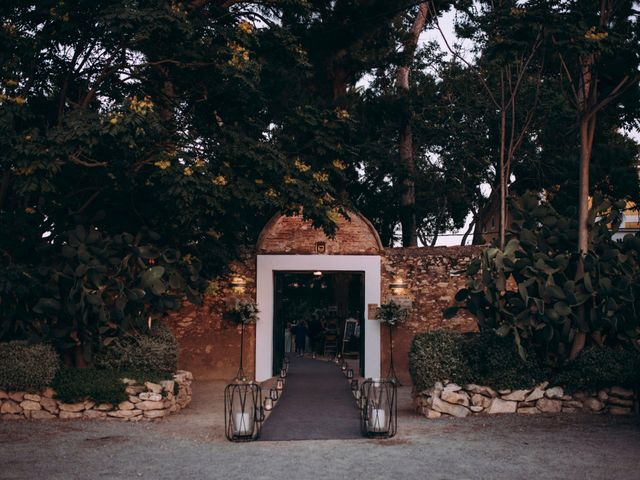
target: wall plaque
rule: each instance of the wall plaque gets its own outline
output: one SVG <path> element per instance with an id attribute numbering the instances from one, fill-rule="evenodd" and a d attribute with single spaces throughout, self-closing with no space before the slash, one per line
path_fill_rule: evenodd
<path id="1" fill-rule="evenodd" d="M 412 298 L 408 296 L 404 295 L 389 295 L 386 300 L 388 304 L 392 301 L 396 304 L 403 308 L 407 309 L 411 309 L 412 307 Z"/>

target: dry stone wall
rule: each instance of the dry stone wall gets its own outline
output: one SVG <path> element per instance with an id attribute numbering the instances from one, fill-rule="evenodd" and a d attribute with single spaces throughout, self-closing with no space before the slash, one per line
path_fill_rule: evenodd
<path id="1" fill-rule="evenodd" d="M 414 405 L 417 411 L 429 419 L 439 418 L 443 416 L 464 417 L 471 415 L 487 415 L 513 413 L 530 415 L 544 413 L 573 413 L 577 412 L 606 413 L 617 415 L 629 415 L 638 412 L 638 397 L 633 391 L 618 387 L 607 388 L 594 392 L 576 392 L 569 395 L 560 386 L 549 387 L 549 382 L 544 382 L 531 389 L 509 390 L 495 390 L 490 387 L 471 384 L 462 386 L 447 381 L 436 382 L 434 386 L 420 392 L 414 392 Z"/>
<path id="2" fill-rule="evenodd" d="M 12 420 L 29 419 L 33 420 L 62 419 L 107 419 L 111 418 L 129 421 L 151 420 L 164 417 L 172 413 L 177 412 L 189 405 L 192 396 L 191 383 L 193 379 L 191 372 L 185 371 L 178 371 L 171 380 L 162 381 L 158 384 L 149 382 L 140 385 L 134 380 L 126 380 L 124 389 L 128 399 L 116 405 L 108 403 L 98 403 L 89 399 L 80 402 L 68 403 L 55 399 L 55 391 L 49 387 L 38 393 L 22 392 L 7 392 L 0 389 L 0 420 Z M 177 394 L 173 393 L 177 384 Z"/>

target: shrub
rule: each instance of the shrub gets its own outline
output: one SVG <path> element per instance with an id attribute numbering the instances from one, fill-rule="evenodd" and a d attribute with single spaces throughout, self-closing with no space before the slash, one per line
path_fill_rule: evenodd
<path id="1" fill-rule="evenodd" d="M 484 332 L 467 337 L 464 349 L 469 367 L 473 374 L 474 382 L 479 384 L 488 385 L 498 389 L 508 389 L 529 388 L 542 381 L 549 378 L 548 373 L 533 351 L 527 352 L 527 359 L 523 360 L 519 354 L 513 341 L 507 337 L 501 337 L 492 332 Z"/>
<path id="2" fill-rule="evenodd" d="M 116 404 L 126 400 L 127 396 L 124 391 L 126 387 L 123 381 L 124 378 L 133 379 L 140 383 L 147 381 L 156 382 L 171 378 L 166 372 L 150 371 L 127 371 L 69 368 L 60 370 L 56 376 L 52 385 L 56 392 L 56 398 L 64 402 L 72 402 L 81 401 L 88 398 L 98 403 L 106 402 Z"/>
<path id="3" fill-rule="evenodd" d="M 409 355 L 409 369 L 414 384 L 418 390 L 429 388 L 437 381 L 441 381 L 445 379 L 458 383 L 466 383 L 472 380 L 472 373 L 468 363 L 463 345 L 464 338 L 461 333 L 437 330 L 416 335 L 412 343 Z"/>
<path id="4" fill-rule="evenodd" d="M 602 388 L 614 386 L 621 386 L 629 388 L 638 388 L 640 384 L 640 352 L 619 348 L 601 347 L 595 346 L 582 352 L 575 361 L 568 363 L 565 367 L 555 378 L 555 383 L 565 386 L 570 390 L 596 390 Z"/>
<path id="5" fill-rule="evenodd" d="M 38 391 L 50 385 L 59 368 L 60 363 L 57 354 L 51 346 L 43 344 L 28 344 L 24 342 L 14 341 L 6 343 L 0 343 L 0 388 L 12 391 Z"/>
<path id="6" fill-rule="evenodd" d="M 95 355 L 94 360 L 95 366 L 102 369 L 123 370 L 140 370 L 174 372 L 177 367 L 178 347 L 175 338 L 164 324 L 158 323 L 151 330 L 149 334 L 144 335 L 140 334 L 115 339 L 111 344 Z"/>

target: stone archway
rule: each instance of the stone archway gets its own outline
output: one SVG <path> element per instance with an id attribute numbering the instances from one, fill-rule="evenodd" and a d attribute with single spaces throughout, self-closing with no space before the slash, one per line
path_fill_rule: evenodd
<path id="1" fill-rule="evenodd" d="M 271 377 L 271 369 L 273 357 L 272 335 L 274 318 L 274 272 L 283 271 L 350 271 L 363 272 L 365 288 L 363 310 L 365 318 L 365 358 L 364 365 L 365 375 L 369 377 L 380 377 L 380 328 L 379 323 L 368 318 L 368 305 L 379 305 L 381 295 L 381 255 L 383 248 L 376 231 L 369 221 L 358 213 L 349 212 L 349 220 L 341 217 L 337 222 L 338 229 L 334 238 L 328 238 L 322 231 L 315 228 L 300 216 L 289 217 L 278 215 L 270 220 L 261 233 L 256 246 L 257 260 L 256 293 L 260 319 L 256 326 L 256 381 L 262 381 Z"/>

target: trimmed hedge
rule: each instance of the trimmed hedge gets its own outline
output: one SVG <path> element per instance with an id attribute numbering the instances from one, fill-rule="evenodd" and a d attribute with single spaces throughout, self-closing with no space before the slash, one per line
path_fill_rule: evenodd
<path id="1" fill-rule="evenodd" d="M 175 372 L 177 367 L 178 347 L 175 338 L 169 329 L 163 324 L 157 323 L 147 335 L 134 335 L 115 339 L 110 345 L 94 356 L 94 363 L 97 368 L 115 370 L 141 370 Z"/>
<path id="2" fill-rule="evenodd" d="M 29 344 L 25 342 L 15 341 L 6 343 L 0 343 L 0 388 L 10 391 L 27 391 L 36 392 L 50 385 L 59 369 L 60 363 L 59 357 L 51 346 L 44 344 Z"/>
<path id="3" fill-rule="evenodd" d="M 545 380 L 564 387 L 569 391 L 584 390 L 595 390 L 606 387 L 619 386 L 633 389 L 640 387 L 640 352 L 606 347 L 592 347 L 586 350 L 573 362 L 567 364 L 559 371 L 552 371 L 532 352 L 527 352 L 528 357 L 526 361 L 519 356 L 512 339 L 500 337 L 491 331 L 478 334 L 464 334 L 448 331 L 432 331 L 415 335 L 409 355 L 409 367 L 414 385 L 419 390 L 430 388 L 436 381 L 449 380 L 458 384 L 473 383 L 490 386 L 497 389 L 512 389 L 529 388 Z"/>
<path id="4" fill-rule="evenodd" d="M 59 371 L 54 380 L 52 386 L 56 392 L 56 399 L 70 403 L 84 400 L 88 398 L 98 403 L 108 402 L 115 405 L 128 399 L 124 391 L 126 387 L 123 381 L 124 378 L 133 379 L 140 383 L 147 381 L 155 383 L 172 378 L 171 374 L 158 371 L 123 371 L 111 370 L 66 368 Z"/>

